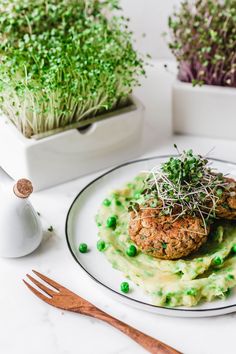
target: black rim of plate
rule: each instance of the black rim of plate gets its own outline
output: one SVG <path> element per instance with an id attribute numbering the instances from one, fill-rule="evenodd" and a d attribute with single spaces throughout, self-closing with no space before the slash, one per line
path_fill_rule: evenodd
<path id="1" fill-rule="evenodd" d="M 91 278 L 97 283 L 103 287 L 117 295 L 122 297 L 126 300 L 129 301 L 152 308 L 157 308 L 171 312 L 175 311 L 176 312 L 185 312 L 189 313 L 218 311 L 222 310 L 236 307 L 236 304 L 225 306 L 207 309 L 197 309 L 175 308 L 171 308 L 162 306 L 158 306 L 141 301 L 125 295 L 111 288 L 99 280 L 88 271 L 80 262 L 75 253 L 74 253 L 69 240 L 69 235 L 68 226 L 70 214 L 72 209 L 77 201 L 80 197 L 88 188 L 99 180 L 113 172 L 123 167 L 133 164 L 148 161 L 154 160 L 160 158 L 168 158 L 172 156 L 177 156 L 179 155 L 169 154 L 168 155 L 164 155 L 149 157 L 141 159 L 133 160 L 119 165 L 115 167 L 100 175 L 87 184 L 78 194 L 73 201 L 67 213 L 65 227 L 65 232 L 67 244 L 71 254 L 75 260 L 79 265 L 87 274 Z M 234 165 L 236 166 L 236 163 L 220 159 L 213 158 L 209 158 L 209 160 Z"/>

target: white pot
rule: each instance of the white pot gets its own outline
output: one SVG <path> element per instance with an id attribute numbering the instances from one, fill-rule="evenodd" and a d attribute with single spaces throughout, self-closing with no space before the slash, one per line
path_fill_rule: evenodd
<path id="1" fill-rule="evenodd" d="M 0 165 L 12 178 L 16 180 L 23 177 L 31 180 L 34 186 L 34 190 L 40 190 L 75 178 L 82 175 L 122 162 L 139 155 L 140 151 L 143 120 L 143 106 L 136 98 L 132 97 L 133 104 L 130 106 L 105 115 L 103 120 L 94 123 L 86 130 L 72 129 L 37 140 L 25 138 L 6 117 L 1 117 L 0 122 Z"/>
<path id="2" fill-rule="evenodd" d="M 192 84 L 176 81 L 173 86 L 172 93 L 172 108 L 173 128 L 174 132 L 195 135 L 206 136 L 216 138 L 236 139 L 236 89 L 216 86 L 206 85 L 193 87 Z"/>

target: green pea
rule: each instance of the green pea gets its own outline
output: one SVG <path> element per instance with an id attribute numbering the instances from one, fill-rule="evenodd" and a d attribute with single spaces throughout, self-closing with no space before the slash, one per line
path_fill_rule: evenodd
<path id="1" fill-rule="evenodd" d="M 177 271 L 176 274 L 180 277 L 182 277 L 184 273 L 182 272 L 184 271 L 179 270 L 181 271 Z"/>
<path id="2" fill-rule="evenodd" d="M 122 204 L 120 200 L 116 200 L 115 203 L 117 206 L 121 206 Z"/>
<path id="3" fill-rule="evenodd" d="M 216 191 L 216 195 L 220 197 L 222 196 L 223 192 L 224 191 L 220 188 L 219 187 Z"/>
<path id="4" fill-rule="evenodd" d="M 137 253 L 137 249 L 134 245 L 130 245 L 128 249 L 126 250 L 126 254 L 130 257 L 135 257 Z"/>
<path id="5" fill-rule="evenodd" d="M 190 296 L 195 296 L 197 294 L 197 290 L 195 288 L 191 288 L 186 290 L 186 294 Z"/>
<path id="6" fill-rule="evenodd" d="M 111 201 L 109 199 L 105 199 L 103 202 L 103 205 L 107 207 L 111 205 Z"/>
<path id="7" fill-rule="evenodd" d="M 106 245 L 105 241 L 103 240 L 99 240 L 97 243 L 97 249 L 101 252 L 105 249 Z"/>
<path id="8" fill-rule="evenodd" d="M 225 296 L 227 297 L 231 295 L 232 289 L 228 288 L 224 293 Z"/>
<path id="9" fill-rule="evenodd" d="M 173 294 L 171 293 L 167 293 L 169 294 L 166 294 L 165 304 L 168 305 L 170 305 L 171 301 L 171 298 Z"/>
<path id="10" fill-rule="evenodd" d="M 234 279 L 234 275 L 232 274 L 228 274 L 227 276 L 227 280 L 233 280 Z"/>
<path id="11" fill-rule="evenodd" d="M 88 251 L 88 247 L 86 243 L 81 243 L 79 246 L 79 251 L 82 253 L 86 253 Z"/>
<path id="12" fill-rule="evenodd" d="M 217 256 L 213 259 L 213 264 L 216 265 L 221 265 L 223 263 L 223 259 L 221 257 Z"/>
<path id="13" fill-rule="evenodd" d="M 106 227 L 113 228 L 115 229 L 117 224 L 117 217 L 115 216 L 112 216 L 108 217 L 106 224 L 108 226 Z"/>
<path id="14" fill-rule="evenodd" d="M 128 293 L 129 291 L 129 283 L 127 282 L 122 282 L 120 286 L 120 290 L 124 293 Z"/>
<path id="15" fill-rule="evenodd" d="M 231 251 L 234 253 L 236 253 L 236 245 L 235 243 L 232 247 Z"/>

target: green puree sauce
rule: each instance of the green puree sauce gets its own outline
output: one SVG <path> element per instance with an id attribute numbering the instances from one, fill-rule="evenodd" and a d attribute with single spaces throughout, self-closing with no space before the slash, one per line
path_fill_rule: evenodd
<path id="1" fill-rule="evenodd" d="M 139 175 L 134 179 L 132 183 L 128 183 L 123 189 L 114 191 L 103 201 L 96 217 L 97 224 L 99 229 L 99 238 L 105 242 L 105 246 L 103 251 L 105 255 L 114 268 L 123 272 L 125 276 L 141 287 L 152 296 L 154 304 L 164 306 L 193 306 L 203 301 L 210 301 L 215 298 L 224 297 L 228 294 L 230 289 L 236 286 L 236 253 L 234 252 L 236 243 L 236 225 L 233 223 L 223 224 L 217 228 L 220 232 L 211 234 L 206 244 L 196 253 L 190 257 L 174 261 L 157 259 L 151 256 L 144 254 L 139 251 L 133 258 L 126 253 L 132 243 L 128 234 L 128 225 L 129 219 L 128 206 L 131 201 L 141 201 L 142 195 L 140 194 L 142 190 L 144 175 Z M 115 222 L 111 223 L 114 217 Z"/>

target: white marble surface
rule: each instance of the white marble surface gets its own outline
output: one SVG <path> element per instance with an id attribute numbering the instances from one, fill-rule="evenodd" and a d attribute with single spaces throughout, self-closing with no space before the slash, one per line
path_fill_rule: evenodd
<path id="1" fill-rule="evenodd" d="M 52 224 L 55 231 L 51 233 L 45 231 L 44 240 L 38 250 L 26 257 L 19 259 L 0 259 L 0 282 L 1 286 L 0 297 L 1 308 L 0 321 L 0 352 L 4 354 L 72 354 L 76 353 L 85 354 L 140 354 L 146 352 L 128 338 L 114 329 L 98 321 L 76 314 L 63 312 L 42 302 L 30 293 L 21 280 L 31 269 L 35 269 L 55 279 L 109 313 L 142 331 L 159 339 L 187 354 L 232 354 L 236 353 L 234 336 L 236 327 L 236 314 L 232 314 L 213 318 L 192 319 L 172 318 L 155 315 L 132 308 L 115 301 L 85 274 L 74 261 L 67 248 L 64 231 L 66 214 L 71 203 L 81 188 L 101 172 L 47 190 L 36 193 L 32 196 L 32 202 L 36 209 L 41 213 L 45 230 Z M 171 136 L 170 103 L 170 85 L 174 76 L 160 70 L 156 71 L 154 67 L 149 69 L 151 74 L 145 83 L 143 88 L 138 90 L 137 94 L 141 97 L 147 106 L 145 132 L 143 144 L 145 156 L 169 153 L 173 152 L 173 143 L 177 143 L 181 149 L 191 147 L 202 154 L 215 147 L 212 156 L 218 157 L 236 162 L 236 142 L 194 137 Z M 7 181 L 2 173 L 0 179 L 2 185 Z"/>

